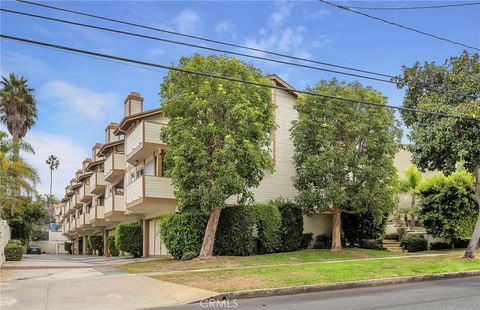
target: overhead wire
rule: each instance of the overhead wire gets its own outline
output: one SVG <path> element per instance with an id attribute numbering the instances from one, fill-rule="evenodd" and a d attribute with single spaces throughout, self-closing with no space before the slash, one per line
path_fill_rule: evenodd
<path id="1" fill-rule="evenodd" d="M 285 91 L 325 98 L 369 106 L 393 109 L 396 110 L 427 114 L 442 117 L 448 117 L 465 120 L 480 122 L 480 119 L 465 115 L 458 115 L 419 109 L 409 108 L 401 106 L 397 106 L 362 100 L 351 98 L 347 98 L 301 90 L 293 89 L 281 86 L 256 82 L 247 80 L 224 76 L 220 76 L 205 72 L 200 72 L 167 65 L 160 64 L 119 56 L 102 53 L 45 42 L 3 34 L 0 34 L 0 38 L 5 39 L 41 46 L 49 47 L 63 51 L 68 51 L 121 61 L 135 64 L 160 68 L 182 73 L 217 79 L 272 89 L 284 90 Z"/>
<path id="2" fill-rule="evenodd" d="M 426 36 L 449 43 L 466 48 L 475 50 L 480 52 L 480 48 L 475 46 L 470 45 L 443 37 L 420 30 L 394 22 L 362 12 L 353 9 L 348 6 L 344 5 L 337 4 L 324 0 L 318 0 L 321 2 L 330 6 L 343 10 L 356 14 L 388 24 L 394 26 L 398 27 L 402 29 L 420 34 Z"/>

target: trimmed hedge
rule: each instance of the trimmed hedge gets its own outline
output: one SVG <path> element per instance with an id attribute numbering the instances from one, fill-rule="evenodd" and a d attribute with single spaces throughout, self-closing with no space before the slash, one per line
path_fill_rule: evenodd
<path id="1" fill-rule="evenodd" d="M 315 240 L 314 247 L 316 249 L 330 249 L 331 247 L 331 241 L 332 237 L 330 235 L 324 234 L 320 234 L 322 235 L 318 235 Z"/>
<path id="2" fill-rule="evenodd" d="M 470 239 L 468 238 L 454 238 L 453 240 L 454 248 L 467 248 L 470 241 Z"/>
<path id="3" fill-rule="evenodd" d="M 70 242 L 66 241 L 65 243 L 64 241 L 64 249 L 68 254 L 72 254 L 72 242 Z"/>
<path id="4" fill-rule="evenodd" d="M 278 201 L 274 203 L 278 206 L 279 211 L 281 215 L 281 223 L 279 231 L 279 235 L 280 241 L 279 251 L 284 252 L 295 251 L 301 248 L 303 236 L 303 213 L 302 208 L 298 205 L 292 202 L 284 201 Z"/>
<path id="5" fill-rule="evenodd" d="M 384 237 L 384 239 L 389 240 L 397 240 L 398 242 L 399 238 L 399 234 L 397 233 L 388 233 L 390 234 L 385 234 Z"/>
<path id="6" fill-rule="evenodd" d="M 366 239 L 364 240 L 360 240 L 359 244 L 359 248 L 369 249 L 376 250 L 384 250 L 384 248 L 381 240 L 370 239 Z"/>
<path id="7" fill-rule="evenodd" d="M 22 259 L 23 255 L 24 247 L 20 244 L 16 242 L 9 242 L 4 248 L 4 253 L 6 261 L 19 261 Z"/>
<path id="8" fill-rule="evenodd" d="M 103 238 L 101 235 L 97 235 L 93 234 L 95 235 L 89 235 L 88 238 L 88 243 L 90 247 L 93 251 L 98 251 L 98 255 L 101 256 L 103 256 Z"/>
<path id="9" fill-rule="evenodd" d="M 106 245 L 107 249 L 111 256 L 117 256 L 119 255 L 119 251 L 116 246 L 115 243 L 115 237 L 116 236 L 112 235 L 108 237 L 107 236 Z"/>
<path id="10" fill-rule="evenodd" d="M 199 255 L 203 240 L 206 225 L 208 218 L 206 214 L 198 213 L 183 212 L 181 213 L 171 214 L 163 217 L 157 222 L 160 227 L 160 233 L 167 249 L 172 256 L 177 259 L 182 259 L 186 260 L 195 258 Z"/>
<path id="11" fill-rule="evenodd" d="M 451 248 L 451 245 L 449 243 L 443 242 L 434 242 L 430 244 L 430 249 L 432 250 L 436 250 L 447 249 Z"/>
<path id="12" fill-rule="evenodd" d="M 115 232 L 115 244 L 118 249 L 129 253 L 135 257 L 142 257 L 142 248 L 143 240 L 142 227 L 138 224 L 132 223 L 130 224 L 121 224 L 117 225 Z"/>
<path id="13" fill-rule="evenodd" d="M 253 228 L 255 224 L 255 214 L 253 208 L 248 206 L 233 206 L 222 209 L 217 230 L 214 251 L 215 255 L 245 256 L 249 255 L 253 252 L 252 247 L 252 238 Z"/>
<path id="14" fill-rule="evenodd" d="M 409 252 L 413 252 L 424 251 L 428 250 L 428 245 L 427 240 L 425 240 L 422 236 L 416 235 L 409 235 L 401 241 L 401 247 L 408 251 Z"/>
<path id="15" fill-rule="evenodd" d="M 304 233 L 302 236 L 301 249 L 305 249 L 309 248 L 309 247 L 313 240 L 313 233 Z"/>
<path id="16" fill-rule="evenodd" d="M 359 245 L 366 240 L 377 240 L 383 236 L 388 217 L 388 213 L 378 214 L 368 211 L 361 213 L 342 213 L 342 226 L 345 239 L 350 246 Z"/>
<path id="17" fill-rule="evenodd" d="M 279 245 L 280 238 L 279 233 L 281 222 L 281 215 L 276 204 L 270 203 L 268 204 L 257 204 L 253 206 L 254 213 L 255 213 L 258 236 L 257 253 L 262 254 L 275 252 Z"/>

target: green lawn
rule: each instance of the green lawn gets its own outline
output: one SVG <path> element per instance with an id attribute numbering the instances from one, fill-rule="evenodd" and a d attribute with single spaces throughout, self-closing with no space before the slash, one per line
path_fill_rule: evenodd
<path id="1" fill-rule="evenodd" d="M 225 268 L 249 266 L 285 264 L 294 263 L 317 262 L 337 260 L 373 258 L 409 255 L 405 253 L 360 249 L 347 248 L 340 252 L 332 252 L 329 250 L 307 250 L 292 252 L 240 257 L 232 256 L 227 256 L 215 257 L 206 261 L 185 261 L 169 259 L 160 259 L 142 262 L 127 264 L 119 266 L 120 270 L 131 273 L 161 272 L 168 271 L 189 270 L 211 268 Z"/>
<path id="2" fill-rule="evenodd" d="M 480 260 L 468 260 L 461 258 L 463 251 L 442 251 L 443 256 L 379 260 L 368 260 L 364 261 L 327 263 L 326 260 L 353 258 L 361 254 L 370 257 L 393 254 L 379 251 L 375 252 L 352 250 L 347 250 L 340 253 L 335 253 L 308 251 L 289 253 L 295 258 L 290 261 L 311 261 L 315 259 L 319 262 L 303 265 L 259 267 L 244 269 L 208 271 L 204 272 L 184 272 L 154 277 L 159 279 L 220 292 L 262 288 L 269 288 L 328 283 L 357 280 L 425 274 L 430 274 L 455 271 L 480 270 Z M 266 263 L 274 263 L 285 262 L 287 255 L 283 254 L 275 254 L 273 258 L 260 258 Z M 251 257 L 248 261 L 261 259 L 257 257 Z M 245 263 L 243 259 L 238 260 Z"/>

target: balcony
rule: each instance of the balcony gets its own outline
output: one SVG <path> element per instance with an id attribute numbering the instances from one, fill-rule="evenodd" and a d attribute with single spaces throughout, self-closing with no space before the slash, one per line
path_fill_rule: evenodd
<path id="1" fill-rule="evenodd" d="M 64 214 L 68 215 L 66 214 L 70 215 L 75 213 L 75 210 L 73 206 L 74 206 L 74 202 L 73 201 L 74 197 L 73 195 L 69 201 L 68 201 L 66 205 L 67 207 L 67 212 Z"/>
<path id="2" fill-rule="evenodd" d="M 105 207 L 103 206 L 93 206 L 90 210 L 89 224 L 91 224 L 93 226 L 104 226 L 106 223 L 104 213 L 105 215 Z"/>
<path id="3" fill-rule="evenodd" d="M 89 183 L 90 183 L 89 187 L 89 191 L 91 194 L 98 195 L 102 193 L 105 189 L 106 183 L 105 184 L 104 173 L 102 172 L 94 172 L 90 177 Z"/>
<path id="4" fill-rule="evenodd" d="M 108 154 L 105 159 L 104 166 L 104 181 L 111 183 L 115 183 L 123 178 L 124 174 L 125 166 L 125 155 L 114 150 Z"/>
<path id="5" fill-rule="evenodd" d="M 131 164 L 135 164 L 136 161 L 145 158 L 164 144 L 160 138 L 160 131 L 163 124 L 146 121 L 141 121 L 130 134 L 128 134 L 125 140 L 125 149 L 126 161 Z"/>
<path id="6" fill-rule="evenodd" d="M 71 207 L 72 209 L 76 209 L 78 210 L 82 208 L 83 207 L 83 203 L 80 200 L 80 195 L 78 190 L 72 197 L 70 201 L 71 203 Z"/>
<path id="7" fill-rule="evenodd" d="M 109 196 L 105 198 L 104 215 L 105 219 L 108 219 L 114 221 L 119 221 L 124 219 L 126 210 L 125 197 L 122 193 L 118 192 L 114 192 Z"/>
<path id="8" fill-rule="evenodd" d="M 167 214 L 175 211 L 176 207 L 176 200 L 175 200 L 173 187 L 170 178 L 155 176 L 142 176 L 134 181 L 126 187 L 126 199 L 127 209 L 134 214 L 143 214 L 155 211 L 161 211 L 161 214 Z"/>
<path id="9" fill-rule="evenodd" d="M 91 201 L 92 199 L 92 194 L 91 194 L 89 189 L 90 185 L 85 183 L 83 183 L 79 190 L 78 199 L 81 203 L 87 203 Z"/>

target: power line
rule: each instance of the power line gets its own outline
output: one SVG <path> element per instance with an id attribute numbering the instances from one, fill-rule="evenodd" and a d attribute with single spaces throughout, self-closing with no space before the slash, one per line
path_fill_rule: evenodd
<path id="1" fill-rule="evenodd" d="M 157 37 L 142 34 L 104 27 L 61 19 L 12 10 L 0 8 L 0 11 L 20 15 L 42 19 L 57 22 L 73 25 L 94 29 L 110 32 L 147 39 L 165 42 L 168 43 L 196 48 L 228 54 L 244 57 L 261 60 L 304 68 L 344 75 L 367 79 L 394 84 L 396 84 L 395 81 L 388 79 L 383 79 L 364 75 L 329 69 L 285 61 L 281 60 L 258 56 L 237 52 L 194 44 Z"/>
<path id="2" fill-rule="evenodd" d="M 438 9 L 443 8 L 458 7 L 471 6 L 480 5 L 480 2 L 472 2 L 468 3 L 451 4 L 439 5 L 420 6 L 402 7 L 366 7 L 350 6 L 348 7 L 352 9 L 367 10 L 407 10 L 428 9 Z"/>
<path id="3" fill-rule="evenodd" d="M 480 48 L 473 46 L 469 45 L 456 41 L 433 34 L 429 33 L 407 26 L 402 25 L 394 22 L 389 21 L 385 19 L 374 16 L 358 11 L 354 10 L 348 6 L 342 5 L 338 5 L 325 0 L 319 0 L 319 1 L 328 5 L 334 7 L 350 12 L 385 23 L 391 25 L 410 31 L 426 36 L 428 36 L 440 40 L 467 48 L 475 50 L 480 51 Z"/>
<path id="4" fill-rule="evenodd" d="M 395 76 L 387 74 L 375 72 L 367 70 L 354 68 L 311 59 L 300 57 L 290 55 L 266 50 L 242 45 L 208 38 L 199 36 L 192 35 L 161 28 L 144 25 L 123 20 L 106 17 L 92 14 L 50 5 L 28 1 L 22 0 L 17 0 L 18 2 L 50 9 L 98 19 L 111 22 L 155 31 L 184 37 L 227 46 L 263 53 L 286 58 L 296 60 L 312 63 L 359 72 L 391 78 L 395 78 Z"/>
<path id="5" fill-rule="evenodd" d="M 267 84 L 224 76 L 220 76 L 208 73 L 184 69 L 176 67 L 153 63 L 135 59 L 90 51 L 44 42 L 13 36 L 2 34 L 0 34 L 0 38 L 42 46 L 48 47 L 64 51 L 68 51 L 120 61 L 170 70 L 186 74 L 190 74 L 194 75 L 223 80 L 255 86 L 281 90 L 325 98 L 370 106 L 386 108 L 410 112 L 421 113 L 443 117 L 448 117 L 479 122 L 480 120 L 466 115 L 456 115 L 440 112 L 431 111 L 384 104 L 350 98 L 339 97 L 335 96 L 294 89 L 290 89 L 285 87 L 275 85 Z"/>
<path id="6" fill-rule="evenodd" d="M 398 81 L 408 82 L 406 80 L 392 76 L 391 80 L 377 78 L 364 75 L 329 69 L 296 63 L 275 59 L 247 54 L 226 50 L 216 48 L 212 48 L 200 45 L 152 36 L 115 29 L 82 23 L 40 15 L 0 8 L 0 11 L 20 15 L 36 18 L 73 25 L 94 29 L 110 32 L 159 41 L 179 45 L 203 49 L 228 54 L 266 61 L 294 66 L 298 67 L 344 75 L 394 84 L 396 85 Z M 423 85 L 426 89 L 442 92 L 446 90 L 424 84 Z M 467 94 L 461 94 L 470 98 L 473 95 Z"/>

